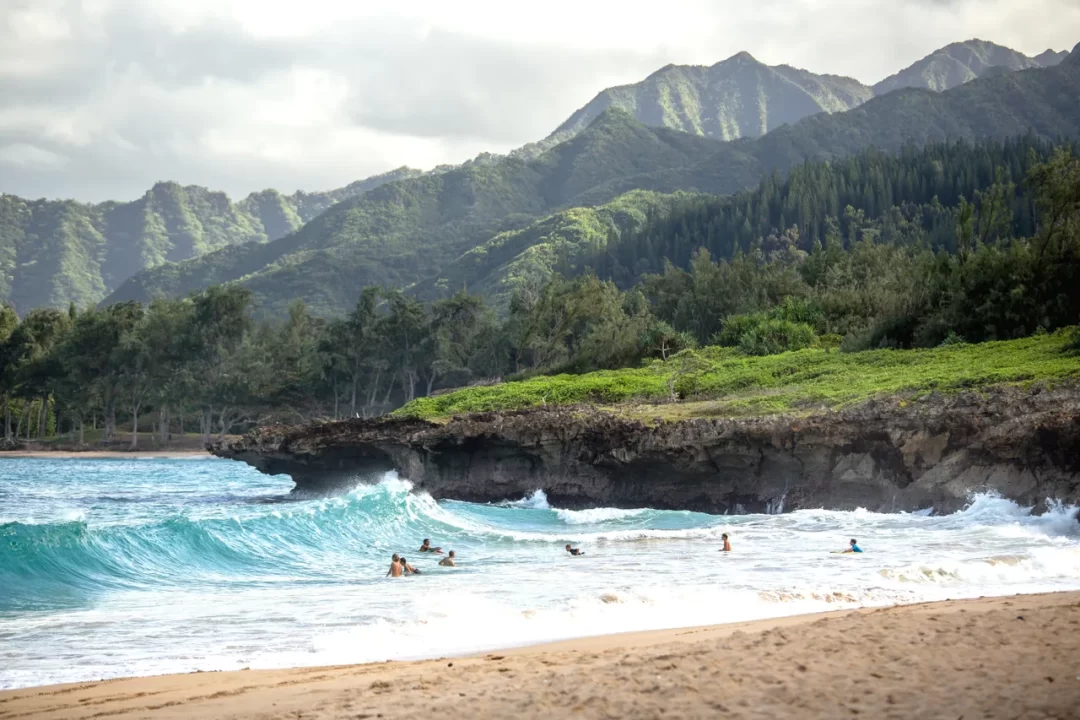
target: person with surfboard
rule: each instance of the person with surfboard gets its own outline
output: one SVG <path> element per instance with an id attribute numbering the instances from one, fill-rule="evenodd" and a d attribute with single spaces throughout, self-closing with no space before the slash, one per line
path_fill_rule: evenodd
<path id="1" fill-rule="evenodd" d="M 857 543 L 856 539 L 852 538 L 850 541 L 850 548 L 841 552 L 845 553 L 861 553 L 863 552 Z"/>
<path id="2" fill-rule="evenodd" d="M 575 556 L 583 555 L 586 553 L 577 548 L 573 548 L 569 543 L 565 547 L 566 550 L 570 555 Z"/>
<path id="3" fill-rule="evenodd" d="M 442 551 L 441 547 L 436 547 L 432 548 L 430 545 L 430 539 L 424 539 L 422 544 L 418 551 L 421 552 L 430 552 L 438 554 L 442 554 Z"/>

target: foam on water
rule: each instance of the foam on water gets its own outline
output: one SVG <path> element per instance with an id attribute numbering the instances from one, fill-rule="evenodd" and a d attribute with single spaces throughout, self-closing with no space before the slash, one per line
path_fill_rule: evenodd
<path id="1" fill-rule="evenodd" d="M 994 495 L 977 495 L 963 512 L 947 515 L 810 510 L 776 515 L 714 516 L 699 513 L 607 508 L 573 511 L 551 507 L 542 489 L 518 501 L 487 505 L 435 500 L 393 475 L 331 498 L 290 494 L 288 479 L 266 477 L 240 464 L 213 460 L 67 461 L 22 459 L 0 463 L 0 467 L 0 688 L 136 674 L 352 662 L 436 656 L 603 633 L 753 619 L 830 609 L 984 595 L 1080 588 L 1080 530 L 1072 507 L 1053 506 L 1041 516 Z M 459 554 L 460 568 L 442 568 L 416 550 L 424 537 Z M 403 552 L 424 574 L 401 580 L 384 579 L 390 553 Z M 854 535 L 867 551 L 861 556 L 830 555 Z M 561 550 L 566 542 L 581 543 L 587 555 L 572 559 Z M 734 553 L 718 553 L 723 532 L 731 534 Z"/>

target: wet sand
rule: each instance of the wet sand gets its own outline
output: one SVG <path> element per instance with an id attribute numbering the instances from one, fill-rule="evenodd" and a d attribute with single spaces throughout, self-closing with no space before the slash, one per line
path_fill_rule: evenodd
<path id="1" fill-rule="evenodd" d="M 668 717 L 781 718 L 1080 718 L 1080 591 L 935 603 L 804 616 L 707 627 L 601 636 L 461 658 L 301 669 L 197 673 L 16 690 L 0 693 L 0 718 L 268 718 L 320 720 L 331 718 L 645 718 Z"/>

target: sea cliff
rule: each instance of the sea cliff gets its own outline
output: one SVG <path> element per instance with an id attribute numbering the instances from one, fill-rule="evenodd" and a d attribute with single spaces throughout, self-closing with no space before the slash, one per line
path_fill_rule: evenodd
<path id="1" fill-rule="evenodd" d="M 975 491 L 995 491 L 1022 504 L 1040 506 L 1052 499 L 1075 505 L 1080 499 L 1080 386 L 1069 384 L 1054 388 L 1005 386 L 955 394 L 873 400 L 841 411 L 751 418 L 705 418 L 649 423 L 626 418 L 609 410 L 580 406 L 458 416 L 443 424 L 408 418 L 359 419 L 300 426 L 266 425 L 235 441 L 215 443 L 210 450 L 218 456 L 244 461 L 266 473 L 290 475 L 301 489 L 375 478 L 392 469 L 434 497 L 486 502 L 518 498 L 543 488 L 551 504 L 572 509 L 600 506 L 681 509 L 718 513 L 773 512 L 812 507 L 846 510 L 862 507 L 876 511 L 955 510 Z"/>

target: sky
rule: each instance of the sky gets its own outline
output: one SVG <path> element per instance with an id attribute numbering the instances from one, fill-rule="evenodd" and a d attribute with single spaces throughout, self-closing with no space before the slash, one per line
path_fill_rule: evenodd
<path id="1" fill-rule="evenodd" d="M 1080 40 L 1080 0 L 666 0 L 660 4 L 619 0 L 414 1 L 405 0 L 0 0 L 0 191 L 27 197 L 73 198 L 84 201 L 137 199 L 156 181 L 170 180 L 224 190 L 235 198 L 263 188 L 325 190 L 404 165 L 426 169 L 442 163 L 459 163 L 484 151 L 503 152 L 541 138 L 607 86 L 638 81 L 667 63 L 711 65 L 744 49 L 767 64 L 789 64 L 816 72 L 850 75 L 870 85 L 950 42 L 979 37 L 1034 55 L 1046 49 L 1069 50 Z"/>

